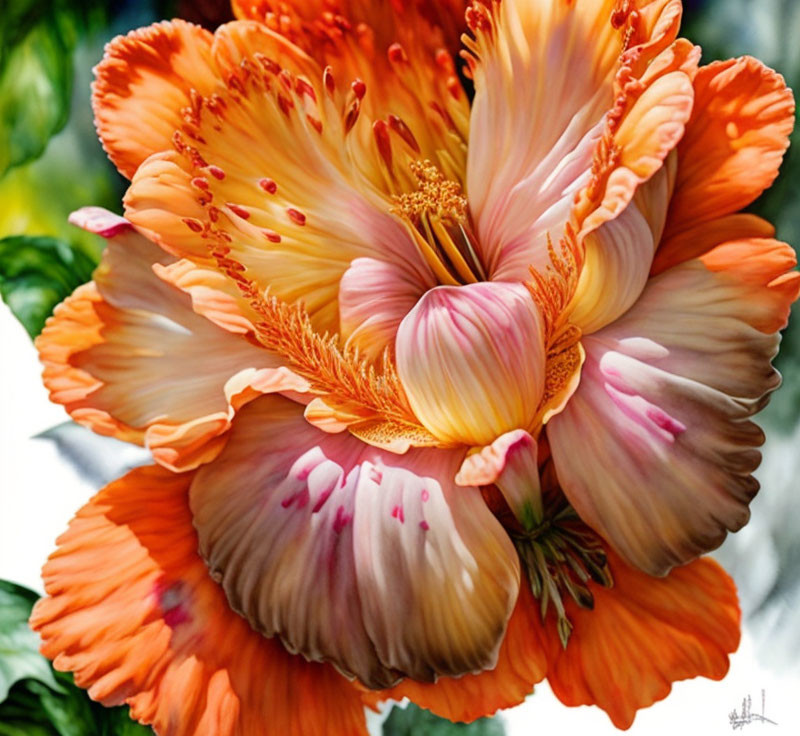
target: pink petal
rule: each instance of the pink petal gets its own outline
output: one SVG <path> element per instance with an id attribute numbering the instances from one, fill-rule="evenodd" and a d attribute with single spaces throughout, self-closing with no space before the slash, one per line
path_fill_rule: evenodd
<path id="1" fill-rule="evenodd" d="M 191 489 L 191 504 L 204 558 L 219 577 L 232 605 L 261 633 L 280 636 L 289 648 L 314 661 L 329 660 L 370 687 L 385 687 L 404 675 L 430 681 L 438 674 L 456 675 L 493 667 L 503 634 L 518 592 L 518 559 L 504 530 L 487 509 L 477 488 L 457 488 L 452 480 L 464 452 L 412 449 L 405 457 L 377 450 L 346 434 L 324 434 L 304 421 L 301 406 L 280 397 L 264 397 L 245 407 L 236 419 L 229 442 L 218 459 L 199 471 Z"/>
<path id="2" fill-rule="evenodd" d="M 425 292 L 437 284 L 430 273 L 414 270 L 407 265 L 364 257 L 355 259 L 342 277 L 339 288 L 340 332 L 345 339 L 368 356 L 378 357 L 386 347 L 393 347 L 394 339 L 401 321 Z"/>
<path id="3" fill-rule="evenodd" d="M 406 317 L 399 328 L 396 345 L 397 369 L 413 411 L 429 432 L 446 442 L 486 445 L 506 432 L 532 424 L 543 393 L 545 360 L 541 320 L 538 310 L 526 288 L 520 284 L 483 282 L 460 287 L 442 286 L 429 291 Z"/>
<path id="4" fill-rule="evenodd" d="M 736 262 L 715 262 L 716 273 L 699 260 L 689 261 L 652 278 L 636 305 L 621 319 L 583 341 L 587 356 L 579 388 L 563 412 L 548 423 L 548 434 L 561 486 L 580 515 L 613 545 L 630 563 L 651 574 L 660 574 L 720 545 L 728 531 L 738 530 L 749 518 L 748 503 L 759 488 L 751 474 L 759 463 L 763 432 L 748 419 L 763 406 L 780 379 L 769 363 L 777 351 L 779 323 L 764 330 L 766 313 L 785 307 L 779 274 L 791 265 L 756 240 L 749 248 L 773 267 L 737 272 Z M 720 252 L 729 253 L 730 247 L 721 245 Z M 739 249 L 739 261 L 747 255 Z"/>

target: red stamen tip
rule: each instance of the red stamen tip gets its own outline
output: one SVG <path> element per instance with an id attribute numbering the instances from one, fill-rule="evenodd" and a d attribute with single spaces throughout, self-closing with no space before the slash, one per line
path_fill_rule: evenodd
<path id="1" fill-rule="evenodd" d="M 306 223 L 306 218 L 305 214 L 294 208 L 288 208 L 287 213 L 291 220 L 295 223 L 300 226 L 304 226 Z"/>
<path id="2" fill-rule="evenodd" d="M 218 180 L 223 180 L 226 175 L 224 171 L 220 168 L 214 165 L 208 167 L 208 172 Z"/>
<path id="3" fill-rule="evenodd" d="M 331 96 L 335 93 L 335 80 L 330 66 L 326 66 L 323 73 L 323 81 L 326 89 Z"/>
<path id="4" fill-rule="evenodd" d="M 225 204 L 234 214 L 241 218 L 246 220 L 250 218 L 250 212 L 243 207 L 239 205 L 230 202 Z"/>
<path id="5" fill-rule="evenodd" d="M 396 42 L 389 46 L 387 53 L 390 62 L 397 64 L 408 62 L 408 58 L 406 53 L 402 46 Z"/>
<path id="6" fill-rule="evenodd" d="M 267 178 L 261 178 L 258 182 L 259 187 L 263 190 L 270 194 L 275 194 L 277 191 L 277 185 L 273 179 Z"/>
<path id="7" fill-rule="evenodd" d="M 361 79 L 357 79 L 352 82 L 351 87 L 354 93 L 359 100 L 365 96 L 366 92 L 366 85 Z"/>

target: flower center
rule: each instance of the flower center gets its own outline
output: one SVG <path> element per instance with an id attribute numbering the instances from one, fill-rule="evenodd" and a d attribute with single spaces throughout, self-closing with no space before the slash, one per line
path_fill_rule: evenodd
<path id="1" fill-rule="evenodd" d="M 566 648 L 572 629 L 564 604 L 563 596 L 568 594 L 581 608 L 592 609 L 594 605 L 594 598 L 587 584 L 590 580 L 607 588 L 614 586 L 607 564 L 606 554 L 596 534 L 584 524 L 560 493 L 550 504 L 539 524 L 528 532 L 509 531 L 524 568 L 534 597 L 539 601 L 543 621 L 550 604 L 555 609 L 557 620 L 557 629 L 562 646 Z"/>
<path id="2" fill-rule="evenodd" d="M 417 182 L 417 190 L 394 197 L 394 205 L 392 212 L 402 220 L 423 257 L 443 285 L 461 285 L 486 280 L 486 275 L 473 245 L 474 239 L 469 226 L 468 205 L 457 182 L 447 179 L 437 167 L 428 160 L 411 162 L 410 169 Z"/>

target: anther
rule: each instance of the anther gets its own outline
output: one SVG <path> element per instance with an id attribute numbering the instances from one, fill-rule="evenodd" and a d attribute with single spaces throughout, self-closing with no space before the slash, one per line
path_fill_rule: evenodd
<path id="1" fill-rule="evenodd" d="M 306 223 L 306 218 L 305 214 L 294 208 L 288 208 L 286 211 L 291 220 L 296 224 L 303 227 Z"/>
<path id="2" fill-rule="evenodd" d="M 258 183 L 259 187 L 266 192 L 270 194 L 275 194 L 277 191 L 277 185 L 275 181 L 269 178 L 261 178 Z"/>

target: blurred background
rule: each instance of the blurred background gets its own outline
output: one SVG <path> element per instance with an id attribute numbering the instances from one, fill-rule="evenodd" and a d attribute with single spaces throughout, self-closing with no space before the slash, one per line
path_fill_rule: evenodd
<path id="1" fill-rule="evenodd" d="M 99 487 L 145 459 L 141 451 L 68 424 L 63 409 L 48 402 L 32 342 L 55 305 L 89 277 L 102 248 L 102 241 L 67 224 L 68 213 L 89 203 L 119 211 L 125 183 L 107 161 L 94 133 L 89 98 L 92 66 L 100 60 L 104 43 L 117 34 L 162 18 L 182 17 L 212 28 L 230 18 L 226 3 L 216 0 L 97 2 L 79 0 L 4 0 L 0 6 L 0 296 L 0 578 L 41 593 L 39 569 L 73 514 Z M 768 437 L 759 476 L 763 489 L 753 503 L 751 524 L 728 539 L 716 555 L 738 582 L 744 617 L 744 640 L 725 681 L 678 683 L 669 699 L 639 714 L 630 734 L 731 733 L 730 713 L 749 695 L 759 713 L 764 691 L 766 715 L 778 725 L 754 723 L 743 728 L 778 734 L 800 734 L 800 717 L 794 707 L 800 687 L 800 330 L 800 313 L 786 330 L 777 364 L 785 384 L 760 418 Z M 124 712 L 108 714 L 92 704 L 62 676 L 55 677 L 36 652 L 36 640 L 23 624 L 34 596 L 14 585 L 0 583 L 0 736 L 83 736 L 150 733 L 128 724 Z M 685 0 L 683 35 L 704 47 L 704 62 L 749 54 L 778 70 L 795 90 L 800 84 L 800 0 Z M 544 684 L 520 707 L 468 727 L 443 723 L 414 708 L 387 710 L 371 718 L 372 732 L 386 736 L 468 734 L 475 736 L 520 736 L 553 728 L 568 733 L 616 734 L 605 714 L 595 708 L 563 708 Z M 797 132 L 777 183 L 751 209 L 776 224 L 779 238 L 800 247 L 800 136 Z"/>

